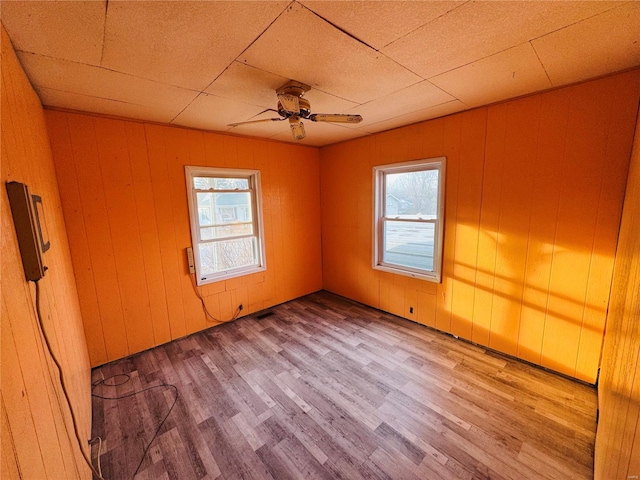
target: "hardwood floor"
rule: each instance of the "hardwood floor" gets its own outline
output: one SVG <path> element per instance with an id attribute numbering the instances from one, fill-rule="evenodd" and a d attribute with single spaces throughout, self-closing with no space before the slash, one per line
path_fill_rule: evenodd
<path id="1" fill-rule="evenodd" d="M 319 292 L 270 309 L 271 316 L 251 315 L 93 370 L 93 382 L 119 374 L 129 374 L 131 380 L 116 387 L 98 385 L 93 392 L 105 396 L 124 395 L 155 386 L 146 392 L 118 400 L 93 399 L 93 435 L 103 438 L 101 462 L 105 480 L 132 478 L 145 449 L 175 399 L 174 389 L 161 384 L 174 384 L 180 395 L 141 464 L 136 479 L 337 479 L 568 479 L 592 478 L 596 400 L 596 389 L 472 345 L 414 323 L 325 292 Z M 118 375 L 106 382 L 121 383 L 126 378 Z"/>

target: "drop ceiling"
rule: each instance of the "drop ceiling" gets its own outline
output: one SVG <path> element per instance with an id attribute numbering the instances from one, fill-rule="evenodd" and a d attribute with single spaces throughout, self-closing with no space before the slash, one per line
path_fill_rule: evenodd
<path id="1" fill-rule="evenodd" d="M 20 60 L 43 105 L 257 137 L 293 142 L 287 122 L 272 122 L 228 127 L 230 123 L 274 117 L 267 109 L 276 107 L 275 90 L 292 78 L 313 87 L 306 95 L 313 113 L 355 113 L 365 118 L 356 125 L 305 122 L 307 137 L 299 143 L 321 146 L 612 73 L 640 65 L 640 1 L 252 1 L 2 1 L 0 15 Z"/>

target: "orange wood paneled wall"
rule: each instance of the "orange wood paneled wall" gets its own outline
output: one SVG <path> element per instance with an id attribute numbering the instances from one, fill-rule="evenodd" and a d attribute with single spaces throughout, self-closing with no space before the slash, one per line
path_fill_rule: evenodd
<path id="1" fill-rule="evenodd" d="M 42 339 L 35 312 L 35 287 L 25 279 L 13 221 L 4 184 L 8 181 L 19 181 L 27 184 L 31 192 L 42 196 L 45 222 L 51 247 L 43 257 L 48 270 L 40 282 L 42 295 L 41 304 L 44 325 L 51 339 L 56 355 L 61 362 L 83 438 L 89 440 L 91 424 L 90 368 L 64 222 L 43 110 L 17 59 L 5 30 L 1 27 L 1 126 L 2 134 L 0 203 L 2 244 L 1 277 L 1 384 L 0 407 L 2 419 L 1 430 L 1 478 L 58 479 L 91 478 L 90 470 L 83 461 L 73 430 L 72 422 L 59 382 L 57 369 L 51 360 Z"/>
<path id="2" fill-rule="evenodd" d="M 46 110 L 49 130 L 91 362 L 94 366 L 126 356 L 212 326 L 206 319 L 188 274 L 185 249 L 191 244 L 184 165 L 256 169 L 261 170 L 267 271 L 201 287 L 209 311 L 219 319 L 229 320 L 240 303 L 244 306 L 243 315 L 322 289 L 320 214 L 319 149 L 170 127 Z"/>
<path id="3" fill-rule="evenodd" d="M 640 120 L 636 127 L 635 140 L 626 192 L 615 265 L 609 313 L 607 319 L 601 375 L 598 386 L 600 411 L 595 450 L 595 478 L 599 480 L 636 478 L 640 476 Z"/>
<path id="4" fill-rule="evenodd" d="M 596 380 L 623 198 L 638 103 L 640 71 L 635 71 L 409 126 L 321 149 L 323 280 L 326 289 L 367 304 L 592 383 Z M 372 166 L 443 155 L 447 157 L 443 282 L 438 284 L 372 270 Z"/>

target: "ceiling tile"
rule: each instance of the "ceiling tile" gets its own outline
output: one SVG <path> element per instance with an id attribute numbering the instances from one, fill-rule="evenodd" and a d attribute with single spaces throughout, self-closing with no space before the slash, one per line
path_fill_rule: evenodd
<path id="1" fill-rule="evenodd" d="M 0 15 L 29 78 L 45 105 L 248 135 L 292 141 L 287 121 L 230 127 L 226 124 L 277 115 L 264 110 L 277 107 L 275 90 L 291 78 L 309 84 L 313 88 L 305 94 L 314 113 L 361 113 L 365 121 L 356 125 L 305 122 L 308 136 L 302 143 L 324 145 L 531 93 L 557 86 L 596 77 L 640 65 L 640 1 L 460 1 L 324 1 L 320 0 L 278 1 L 132 1 L 128 0 L 52 1 L 0 0 Z"/>
<path id="2" fill-rule="evenodd" d="M 294 2 L 271 26 L 265 33 L 240 56 L 239 60 L 248 64 L 287 78 L 301 81 L 327 93 L 358 103 L 363 103 L 388 94 L 418 82 L 420 78 L 400 65 L 335 28 L 301 5 Z"/>
<path id="3" fill-rule="evenodd" d="M 435 84 L 469 106 L 480 106 L 550 88 L 551 84 L 530 43 L 526 43 L 430 79 Z"/>
<path id="4" fill-rule="evenodd" d="M 357 107 L 354 112 L 363 116 L 363 121 L 352 126 L 356 128 L 363 128 L 369 125 L 389 118 L 396 117 L 419 110 L 445 103 L 450 102 L 455 98 L 434 85 L 430 82 L 425 80 L 419 83 Z"/>
<path id="5" fill-rule="evenodd" d="M 465 1 L 438 1 L 434 2 L 416 1 L 311 1 L 304 0 L 301 3 L 330 22 L 374 48 L 379 49 L 446 13 Z"/>
<path id="6" fill-rule="evenodd" d="M 532 43 L 554 86 L 559 86 L 640 65 L 640 3 L 633 2 L 534 40 Z"/>
<path id="7" fill-rule="evenodd" d="M 594 15 L 618 5 L 624 2 L 592 1 L 480 1 L 468 3 L 457 8 L 382 49 L 383 53 L 424 78 L 428 78 L 470 63 L 528 41 Z"/>
<path id="8" fill-rule="evenodd" d="M 19 59 L 28 75 L 32 85 L 86 96 L 150 107 L 163 112 L 163 117 L 170 119 L 176 115 L 197 96 L 197 92 L 172 86 L 94 66 L 22 52 L 18 52 Z"/>
<path id="9" fill-rule="evenodd" d="M 102 52 L 105 17 L 105 1 L 1 1 L 1 9 L 2 21 L 16 49 L 79 62 L 99 65 Z"/>
<path id="10" fill-rule="evenodd" d="M 449 102 L 395 117 L 365 126 L 361 129 L 371 133 L 375 133 L 423 121 L 448 115 L 465 110 L 469 107 L 457 100 L 454 100 Z"/>
<path id="11" fill-rule="evenodd" d="M 260 69 L 237 62 L 233 62 L 205 91 L 216 96 L 237 100 L 245 103 L 260 106 L 264 108 L 276 108 L 277 99 L 275 90 L 287 82 L 288 79 L 265 71 Z"/>
<path id="12" fill-rule="evenodd" d="M 259 36 L 282 11 L 288 2 L 234 1 L 188 2 L 177 1 L 145 2 L 109 2 L 105 34 L 105 46 L 102 65 L 109 68 L 166 83 L 194 89 L 203 90 L 255 39 Z"/>
<path id="13" fill-rule="evenodd" d="M 171 117 L 161 105 L 140 105 L 79 94 L 67 92 L 41 87 L 34 87 L 44 105 L 86 112 L 92 112 L 126 118 L 162 123 L 169 123 Z"/>
<path id="14" fill-rule="evenodd" d="M 258 106 L 250 105 L 240 102 L 212 95 L 202 93 L 186 108 L 175 118 L 172 124 L 174 124 L 196 128 L 217 131 L 226 131 L 231 129 L 228 124 L 249 119 L 255 119 L 256 115 L 260 114 L 263 108 Z"/>

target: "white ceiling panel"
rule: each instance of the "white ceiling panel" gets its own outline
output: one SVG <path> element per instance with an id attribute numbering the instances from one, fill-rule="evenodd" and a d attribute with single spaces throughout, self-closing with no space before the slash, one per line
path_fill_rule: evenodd
<path id="1" fill-rule="evenodd" d="M 640 64 L 640 2 L 634 2 L 608 11 L 597 16 L 534 40 L 532 43 L 540 59 L 552 82 L 556 86 L 587 79 L 636 66 Z"/>
<path id="2" fill-rule="evenodd" d="M 320 90 L 357 103 L 363 103 L 416 83 L 422 79 L 403 67 L 337 29 L 301 5 L 293 3 L 270 27 L 265 33 L 242 54 L 240 60 L 248 64 L 279 75 L 305 83 Z"/>
<path id="3" fill-rule="evenodd" d="M 210 1 L 139 1 L 109 2 L 105 32 L 105 45 L 102 63 L 105 67 L 174 85 L 203 90 L 256 38 L 263 32 L 288 2 Z"/>
<path id="4" fill-rule="evenodd" d="M 374 48 L 379 49 L 402 37 L 464 3 L 464 1 L 388 1 L 311 1 L 303 0 L 301 3 L 328 21 Z"/>
<path id="5" fill-rule="evenodd" d="M 371 133 L 376 133 L 427 120 L 444 116 L 465 110 L 469 107 L 457 100 L 449 102 L 388 119 L 365 126 L 363 129 Z"/>
<path id="6" fill-rule="evenodd" d="M 92 97 L 137 105 L 156 106 L 163 106 L 165 111 L 165 117 L 171 119 L 183 109 L 185 104 L 189 103 L 197 96 L 198 92 L 160 83 L 126 74 L 80 63 L 44 56 L 29 53 L 19 52 L 20 61 L 29 75 L 31 83 L 37 87 L 44 87 L 60 91 L 81 95 L 86 98 Z M 56 105 L 71 108 L 66 105 Z"/>
<path id="7" fill-rule="evenodd" d="M 178 125 L 202 129 L 218 131 L 226 131 L 231 129 L 228 124 L 247 119 L 251 119 L 262 112 L 264 108 L 208 94 L 202 93 L 192 102 L 171 122 Z"/>
<path id="8" fill-rule="evenodd" d="M 89 112 L 100 112 L 101 114 L 147 121 L 162 123 L 169 123 L 172 115 L 164 108 L 160 104 L 152 105 L 139 105 L 132 103 L 101 98 L 51 89 L 43 87 L 35 87 L 36 92 L 43 103 L 50 106 L 74 110 Z"/>
<path id="9" fill-rule="evenodd" d="M 44 105 L 258 137 L 292 141 L 287 121 L 228 127 L 232 123 L 275 116 L 277 104 L 276 89 L 292 79 L 312 86 L 305 94 L 313 113 L 360 113 L 365 119 L 359 124 L 322 124 L 304 120 L 308 137 L 301 142 L 310 145 L 326 145 L 356 137 L 640 66 L 640 1 L 580 0 L 463 0 L 365 1 L 361 0 L 225 1 L 146 1 L 116 0 L 60 1 L 0 0 L 0 17 L 29 78 Z"/>
<path id="10" fill-rule="evenodd" d="M 431 81 L 440 88 L 448 92 L 468 106 L 478 106 L 492 103 L 503 99 L 506 93 L 508 99 L 547 89 L 552 86 L 530 42 L 518 46 L 432 78 Z"/>
<path id="11" fill-rule="evenodd" d="M 0 2 L 0 14 L 3 24 L 10 34 L 13 45 L 18 50 L 37 53 L 48 56 L 96 65 L 100 64 L 103 45 L 103 34 L 105 22 L 105 1 L 5 1 Z"/>
<path id="12" fill-rule="evenodd" d="M 222 97 L 236 100 L 246 103 L 261 106 L 265 108 L 276 108 L 277 99 L 275 90 L 287 82 L 287 78 L 272 74 L 263 70 L 234 61 L 205 91 L 208 93 Z"/>
<path id="13" fill-rule="evenodd" d="M 355 109 L 354 112 L 363 116 L 363 121 L 351 127 L 366 129 L 367 126 L 387 119 L 391 117 L 393 118 L 444 103 L 451 102 L 455 98 L 434 85 L 430 82 L 425 80 L 419 83 L 393 93 L 385 97 L 382 97 L 362 105 Z"/>
<path id="14" fill-rule="evenodd" d="M 391 58 L 425 78 L 439 74 L 476 61 L 561 28 L 566 25 L 570 25 L 620 4 L 622 2 L 592 1 L 480 1 L 466 3 L 386 47 L 382 51 Z"/>

